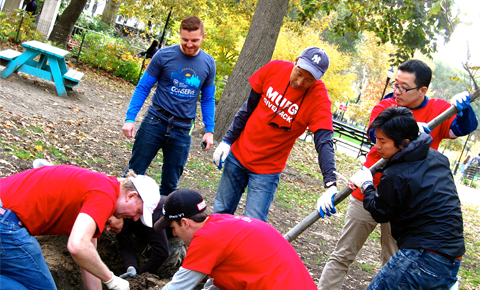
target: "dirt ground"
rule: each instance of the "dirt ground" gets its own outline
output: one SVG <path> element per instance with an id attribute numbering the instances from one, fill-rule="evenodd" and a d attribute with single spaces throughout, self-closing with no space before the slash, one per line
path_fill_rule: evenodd
<path id="1" fill-rule="evenodd" d="M 121 129 L 133 87 L 126 85 L 124 81 L 106 75 L 102 73 L 98 74 L 86 67 L 79 67 L 88 74 L 73 91 L 68 93 L 69 98 L 58 97 L 53 83 L 21 74 L 14 74 L 6 80 L 0 78 L 0 177 L 4 177 L 20 171 L 30 169 L 33 155 L 42 155 L 56 164 L 70 164 L 80 166 L 119 177 L 126 167 L 129 159 L 132 141 L 123 136 Z M 320 220 L 292 243 L 295 249 L 304 262 L 314 280 L 318 281 L 325 263 L 332 252 L 341 230 L 344 216 L 340 213 L 328 219 Z M 72 259 L 66 247 L 67 237 L 38 237 L 48 263 L 59 289 L 83 289 L 79 269 Z M 368 241 L 351 267 L 342 289 L 365 289 L 379 267 L 379 245 L 376 238 Z M 270 211 L 269 222 L 283 235 L 302 220 L 309 213 L 295 207 L 288 208 L 275 199 Z M 114 233 L 105 233 L 98 241 L 98 250 L 102 259 L 115 274 L 122 274 L 124 270 L 118 253 Z M 145 274 L 130 280 L 132 289 L 160 289 L 167 280 L 158 280 L 157 275 Z M 214 150 L 203 152 L 197 149 L 202 133 L 203 126 L 199 121 L 197 128 L 194 132 L 189 160 L 210 160 Z M 196 172 L 185 172 L 180 183 L 198 190 L 205 197 L 208 205 L 212 206 L 215 188 L 197 188 L 198 184 L 190 180 L 188 176 Z M 318 184 L 318 181 L 306 178 L 298 179 L 298 169 L 287 167 L 280 182 L 296 182 Z M 23 149 L 31 160 L 20 159 L 12 153 Z M 143 117 L 146 105 L 138 116 Z M 237 214 L 243 213 L 241 207 Z M 137 129 L 139 124 L 137 117 Z"/>

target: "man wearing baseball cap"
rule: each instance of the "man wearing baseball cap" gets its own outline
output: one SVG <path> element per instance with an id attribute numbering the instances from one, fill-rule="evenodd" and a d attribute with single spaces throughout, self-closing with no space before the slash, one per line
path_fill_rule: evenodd
<path id="1" fill-rule="evenodd" d="M 283 237 L 280 233 L 267 223 L 252 218 L 225 214 L 211 214 L 202 196 L 194 190 L 186 189 L 178 189 L 167 197 L 164 206 L 164 216 L 154 224 L 154 229 L 159 232 L 170 225 L 174 235 L 178 236 L 189 246 L 182 266 L 163 290 L 191 290 L 208 275 L 211 279 L 205 284 L 204 289 L 242 290 L 253 289 L 271 290 L 296 289 L 312 290 L 317 288 L 303 263 L 293 248 Z"/>
<path id="2" fill-rule="evenodd" d="M 117 178 L 78 167 L 66 165 L 57 166 L 46 166 L 18 173 L 0 180 L 0 229 L 1 243 L 4 253 L 0 260 L 0 284 L 2 289 L 56 289 L 55 283 L 43 256 L 39 243 L 33 236 L 44 235 L 69 235 L 67 247 L 73 258 L 80 267 L 86 289 L 102 289 L 101 281 L 110 289 L 129 290 L 128 281 L 115 276 L 101 260 L 96 250 L 97 239 L 101 234 L 109 217 L 139 219 L 147 226 L 152 227 L 152 214 L 160 199 L 158 184 L 151 178 L 131 172 L 124 178 Z"/>
<path id="3" fill-rule="evenodd" d="M 327 202 L 333 201 L 333 196 L 337 193 L 333 144 L 333 130 L 331 104 L 325 85 L 320 79 L 326 72 L 329 66 L 329 57 L 325 51 L 317 47 L 309 47 L 303 51 L 294 63 L 277 60 L 271 61 L 254 73 L 249 79 L 252 89 L 249 97 L 237 113 L 232 124 L 215 151 L 213 157 L 215 163 L 220 168 L 224 167 L 222 176 L 217 191 L 214 204 L 214 212 L 234 214 L 244 190 L 248 187 L 248 191 L 244 215 L 266 221 L 268 212 L 289 154 L 297 138 L 303 134 L 307 128 L 314 133 L 315 148 L 318 154 L 318 160 L 327 194 L 330 198 Z M 330 215 L 330 211 L 324 206 L 324 201 L 319 199 L 317 205 L 320 215 Z"/>

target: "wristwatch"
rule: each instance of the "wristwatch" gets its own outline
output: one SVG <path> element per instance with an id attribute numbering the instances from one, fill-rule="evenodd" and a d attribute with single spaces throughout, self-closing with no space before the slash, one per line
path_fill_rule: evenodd
<path id="1" fill-rule="evenodd" d="M 361 189 L 361 193 L 364 194 L 364 190 L 365 191 L 367 187 L 372 186 L 373 186 L 373 182 L 371 181 L 366 181 L 362 184 Z"/>

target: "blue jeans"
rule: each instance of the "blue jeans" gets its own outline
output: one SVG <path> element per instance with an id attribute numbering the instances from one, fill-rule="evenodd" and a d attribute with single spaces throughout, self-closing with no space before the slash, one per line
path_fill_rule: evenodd
<path id="1" fill-rule="evenodd" d="M 267 174 L 257 174 L 245 168 L 236 158 L 231 151 L 225 161 L 222 176 L 216 194 L 214 204 L 214 213 L 225 213 L 234 214 L 237 208 L 242 195 L 245 191 L 245 189 L 248 185 L 248 190 L 244 215 L 250 217 L 265 221 L 267 221 L 268 212 L 279 182 L 281 173 Z"/>
<path id="2" fill-rule="evenodd" d="M 0 216 L 0 289 L 37 289 L 41 290 L 52 289 L 57 289 L 55 283 L 43 256 L 41 248 L 37 240 L 28 233 L 27 229 L 16 224 L 8 220 L 7 212 L 4 216 Z"/>
<path id="3" fill-rule="evenodd" d="M 177 189 L 178 181 L 186 164 L 189 153 L 191 141 L 191 137 L 189 134 L 190 129 L 173 127 L 169 137 L 165 136 L 167 129 L 168 123 L 162 120 L 150 113 L 147 113 L 136 135 L 131 157 L 129 163 L 128 169 L 133 169 L 136 174 L 144 174 L 160 149 L 162 149 L 163 155 L 162 178 L 160 186 L 160 194 L 166 196 Z"/>
<path id="4" fill-rule="evenodd" d="M 404 249 L 398 251 L 380 270 L 370 284 L 367 289 L 439 289 L 444 289 L 448 290 L 457 280 L 457 276 L 461 262 L 460 260 L 452 260 L 436 254 L 428 252 L 422 249 Z"/>

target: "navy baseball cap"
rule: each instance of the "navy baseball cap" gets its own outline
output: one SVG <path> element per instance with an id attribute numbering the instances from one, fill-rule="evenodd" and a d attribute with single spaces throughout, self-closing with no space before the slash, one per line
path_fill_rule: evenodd
<path id="1" fill-rule="evenodd" d="M 318 80 L 325 74 L 328 69 L 330 60 L 327 54 L 324 50 L 317 47 L 309 47 L 303 50 L 298 59 L 296 65 L 300 68 L 309 71 L 316 80 Z"/>
<path id="2" fill-rule="evenodd" d="M 207 206 L 202 196 L 197 192 L 193 190 L 189 189 L 179 189 L 169 194 L 166 200 L 163 207 L 163 215 L 154 225 L 155 231 L 160 231 L 164 229 L 170 225 L 172 221 L 181 219 L 191 217 L 206 210 Z"/>

